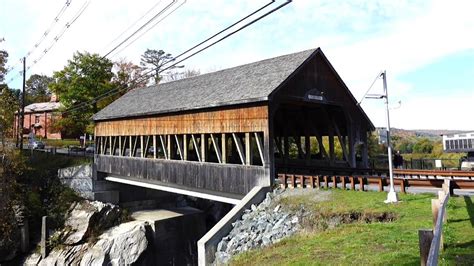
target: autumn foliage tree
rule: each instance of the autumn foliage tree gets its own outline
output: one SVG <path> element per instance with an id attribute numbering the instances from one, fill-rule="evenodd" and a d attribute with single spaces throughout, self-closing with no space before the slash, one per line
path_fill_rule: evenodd
<path id="1" fill-rule="evenodd" d="M 62 111 L 65 116 L 55 122 L 55 127 L 63 132 L 67 135 L 74 136 L 85 133 L 93 134 L 93 127 L 91 119 L 92 115 L 97 112 L 111 102 L 114 99 L 110 97 L 99 97 L 114 89 L 116 86 L 112 81 L 114 75 L 112 71 L 113 63 L 108 59 L 95 54 L 76 52 L 73 57 L 67 64 L 63 70 L 54 73 L 53 77 L 54 79 L 50 86 L 51 90 L 56 93 L 64 107 Z"/>

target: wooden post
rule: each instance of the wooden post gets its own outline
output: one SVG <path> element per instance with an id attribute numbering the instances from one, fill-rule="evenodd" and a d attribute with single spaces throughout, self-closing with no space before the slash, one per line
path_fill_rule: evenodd
<path id="1" fill-rule="evenodd" d="M 47 257 L 48 253 L 47 244 L 49 236 L 48 235 L 48 221 L 47 216 L 43 216 L 42 218 L 41 235 L 41 240 L 40 244 L 41 256 L 43 259 Z"/>
<path id="2" fill-rule="evenodd" d="M 341 187 L 344 191 L 346 188 L 346 176 L 341 176 Z"/>
<path id="3" fill-rule="evenodd" d="M 188 141 L 187 136 L 185 133 L 183 136 L 183 147 L 182 145 L 183 149 L 182 151 L 183 153 L 183 160 L 187 160 L 188 156 Z"/>
<path id="4" fill-rule="evenodd" d="M 311 160 L 311 145 L 309 132 L 308 128 L 305 128 L 305 152 L 306 160 L 309 161 Z"/>
<path id="5" fill-rule="evenodd" d="M 118 136 L 118 140 L 119 152 L 119 156 L 122 156 L 122 137 L 120 136 Z"/>
<path id="6" fill-rule="evenodd" d="M 170 161 L 172 158 L 172 153 L 171 149 L 172 151 L 171 142 L 171 135 L 166 135 L 167 142 L 166 140 L 167 147 L 166 151 L 167 153 L 167 157 Z"/>
<path id="7" fill-rule="evenodd" d="M 320 177 L 318 174 L 316 177 L 316 185 L 319 190 L 320 188 Z"/>
<path id="8" fill-rule="evenodd" d="M 144 137 L 142 134 L 140 137 L 140 157 L 143 158 L 145 157 L 145 154 L 146 150 L 145 152 L 144 141 Z"/>
<path id="9" fill-rule="evenodd" d="M 296 186 L 299 187 L 304 188 L 304 184 L 303 175 L 296 175 L 295 178 L 296 180 L 296 178 L 300 180 L 300 184 Z"/>
<path id="10" fill-rule="evenodd" d="M 325 175 L 324 178 L 324 182 L 326 190 L 327 188 L 328 190 L 329 186 L 328 176 Z"/>
<path id="11" fill-rule="evenodd" d="M 113 149 L 112 145 L 113 147 L 112 142 L 112 136 L 109 136 L 109 147 L 110 145 L 109 151 L 109 155 L 113 155 L 112 150 Z"/>
<path id="12" fill-rule="evenodd" d="M 296 188 L 295 176 L 293 175 L 289 175 L 291 182 L 291 186 L 292 188 Z"/>
<path id="13" fill-rule="evenodd" d="M 206 162 L 207 158 L 207 142 L 205 134 L 201 134 L 201 160 L 202 162 Z"/>
<path id="14" fill-rule="evenodd" d="M 226 147 L 227 147 L 226 135 L 227 134 L 223 133 L 221 135 L 221 155 L 222 153 L 221 159 L 223 164 L 225 164 L 227 160 L 227 151 Z"/>
<path id="15" fill-rule="evenodd" d="M 244 166 L 245 165 L 247 160 L 246 159 L 245 151 L 240 139 L 235 133 L 232 133 L 233 138 L 237 149 L 237 151 L 241 160 L 241 162 Z"/>
<path id="16" fill-rule="evenodd" d="M 281 188 L 286 188 L 287 186 L 286 179 L 286 175 L 284 174 L 278 174 L 278 177 L 280 181 L 280 184 Z"/>
<path id="17" fill-rule="evenodd" d="M 245 151 L 246 165 L 251 165 L 252 163 L 252 157 L 253 157 L 251 153 L 252 153 L 251 144 L 251 136 L 249 132 L 245 133 Z"/>
<path id="18" fill-rule="evenodd" d="M 378 188 L 379 192 L 383 192 L 384 191 L 383 180 L 384 179 L 380 178 L 378 180 Z"/>
<path id="19" fill-rule="evenodd" d="M 364 179 L 363 177 L 359 177 L 359 187 L 360 185 L 359 189 L 360 191 L 364 191 Z"/>
<path id="20" fill-rule="evenodd" d="M 349 177 L 350 181 L 350 184 L 351 190 L 355 190 L 355 186 L 354 177 L 352 176 Z"/>
<path id="21" fill-rule="evenodd" d="M 157 142 L 156 135 L 153 135 L 153 148 L 154 146 L 153 153 L 153 158 L 156 159 L 157 157 Z"/>
<path id="22" fill-rule="evenodd" d="M 309 181 L 309 186 L 310 188 L 314 188 L 314 177 L 312 176 L 305 176 L 303 177 Z"/>
<path id="23" fill-rule="evenodd" d="M 427 261 L 431 244 L 433 237 L 433 230 L 429 229 L 421 229 L 418 231 L 419 239 L 420 261 L 421 265 L 425 266 Z"/>
<path id="24" fill-rule="evenodd" d="M 401 192 L 405 194 L 406 194 L 406 191 L 405 180 L 403 179 L 400 180 L 400 184 Z"/>
<path id="25" fill-rule="evenodd" d="M 433 228 L 435 228 L 437 221 L 438 214 L 440 206 L 440 200 L 438 199 L 431 199 L 431 206 L 433 218 Z"/>
<path id="26" fill-rule="evenodd" d="M 333 188 L 336 189 L 337 189 L 337 177 L 335 174 L 333 177 Z"/>
<path id="27" fill-rule="evenodd" d="M 444 192 L 445 190 L 445 194 L 446 194 L 450 193 L 449 194 L 451 197 L 454 193 L 453 192 L 453 187 L 451 183 L 451 180 L 447 178 L 445 178 L 444 181 L 443 185 L 442 185 Z"/>
<path id="28" fill-rule="evenodd" d="M 129 157 L 133 157 L 133 151 L 132 136 L 129 136 Z"/>
<path id="29" fill-rule="evenodd" d="M 218 161 L 220 163 L 222 163 L 222 154 L 217 141 L 217 137 L 214 137 L 214 134 L 210 134 L 212 145 L 214 148 L 215 153 Z"/>

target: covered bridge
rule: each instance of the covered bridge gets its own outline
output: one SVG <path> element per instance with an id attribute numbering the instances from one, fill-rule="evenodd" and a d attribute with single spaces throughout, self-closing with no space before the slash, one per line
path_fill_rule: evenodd
<path id="1" fill-rule="evenodd" d="M 98 173 L 110 180 L 231 202 L 240 199 L 255 186 L 270 186 L 279 170 L 303 167 L 322 168 L 358 168 L 367 166 L 367 132 L 373 130 L 372 124 L 353 96 L 319 48 L 281 56 L 177 81 L 132 90 L 94 115 L 96 146 L 95 162 Z"/>

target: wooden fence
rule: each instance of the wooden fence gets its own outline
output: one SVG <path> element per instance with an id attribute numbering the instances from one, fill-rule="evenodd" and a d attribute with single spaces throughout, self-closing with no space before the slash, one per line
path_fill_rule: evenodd
<path id="1" fill-rule="evenodd" d="M 433 266 L 438 265 L 438 260 L 440 251 L 443 247 L 443 223 L 447 223 L 446 207 L 449 201 L 450 193 L 451 180 L 446 179 L 441 191 L 438 192 L 438 199 L 432 199 L 431 203 L 432 207 L 434 229 L 419 229 L 419 239 L 420 257 L 421 265 L 426 265 Z"/>

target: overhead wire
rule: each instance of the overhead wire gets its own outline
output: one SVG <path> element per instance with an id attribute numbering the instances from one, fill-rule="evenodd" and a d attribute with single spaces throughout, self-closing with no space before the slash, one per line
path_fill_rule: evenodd
<path id="1" fill-rule="evenodd" d="M 76 22 L 78 18 L 82 15 L 89 5 L 91 0 L 86 0 L 79 10 L 76 13 L 73 18 L 66 23 L 61 30 L 59 34 L 56 35 L 53 39 L 51 43 L 48 47 L 44 49 L 41 55 L 33 61 L 33 63 L 29 65 L 26 69 L 27 72 L 31 67 L 32 67 L 38 63 L 52 48 L 61 38 L 70 27 Z M 8 81 L 7 84 L 11 83 L 14 80 L 19 76 L 23 75 L 23 71 L 19 71 L 18 75 L 15 76 Z"/>
<path id="2" fill-rule="evenodd" d="M 49 34 L 54 28 L 59 21 L 62 16 L 65 12 L 68 7 L 69 7 L 72 0 L 66 0 L 65 4 L 62 7 L 53 20 L 49 26 L 44 32 L 40 38 L 35 44 L 26 54 L 24 57 L 27 57 L 31 55 L 41 44 L 46 38 Z M 17 65 L 15 65 L 15 66 L 6 72 L 6 75 L 11 72 L 15 69 Z M 23 57 L 18 60 L 22 63 L 23 58 Z"/>
<path id="3" fill-rule="evenodd" d="M 148 71 L 131 81 L 127 86 L 119 87 L 104 93 L 86 102 L 81 103 L 62 112 L 60 112 L 64 115 L 76 110 L 83 108 L 86 106 L 117 94 L 125 90 L 129 89 L 128 85 L 133 84 L 137 84 L 144 81 L 148 80 L 148 74 L 156 70 L 156 68 Z M 249 22 L 242 26 L 238 29 L 226 35 L 218 40 L 194 53 L 175 63 L 159 71 L 161 73 L 166 70 L 180 63 L 218 43 L 244 29 L 285 6 L 292 2 L 292 0 L 287 0 L 286 2 L 269 11 L 257 18 Z M 275 1 L 271 1 L 272 4 Z M 258 9 L 262 11 L 262 8 Z M 253 11 L 252 14 L 256 14 Z M 184 54 L 183 52 L 179 55 Z M 265 7 L 269 6 L 267 4 Z M 250 16 L 246 16 L 247 18 Z M 236 23 L 232 24 L 235 25 Z"/>
<path id="4" fill-rule="evenodd" d="M 160 0 L 150 8 L 149 8 L 147 12 L 141 15 L 139 19 L 138 19 L 133 23 L 129 26 L 123 31 L 114 39 L 107 44 L 104 48 L 106 48 L 113 44 L 116 41 L 121 37 L 128 31 L 133 27 L 141 20 L 145 17 L 158 6 L 161 2 L 161 0 Z"/>
<path id="5" fill-rule="evenodd" d="M 127 48 L 136 41 L 141 38 L 141 37 L 152 29 L 165 19 L 176 11 L 184 5 L 187 1 L 185 0 L 180 5 L 176 7 L 170 12 L 163 17 L 150 27 L 144 32 L 142 33 L 136 38 L 131 41 L 124 47 L 119 50 L 110 56 L 113 57 L 114 57 L 121 52 Z"/>
<path id="6" fill-rule="evenodd" d="M 126 38 L 121 42 L 113 48 L 101 58 L 105 58 L 118 48 L 121 46 L 136 34 L 152 22 L 177 2 L 178 1 L 174 0 L 159 12 L 156 14 L 144 24 Z"/>

